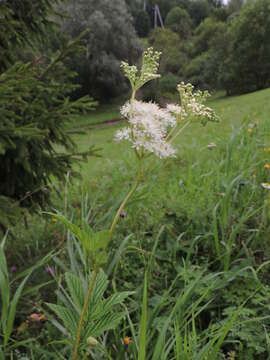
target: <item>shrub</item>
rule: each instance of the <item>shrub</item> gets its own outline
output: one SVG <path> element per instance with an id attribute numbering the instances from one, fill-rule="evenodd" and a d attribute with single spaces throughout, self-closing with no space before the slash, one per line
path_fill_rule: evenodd
<path id="1" fill-rule="evenodd" d="M 180 7 L 174 7 L 168 14 L 166 18 L 165 23 L 166 26 L 173 31 L 178 33 L 181 39 L 185 39 L 191 35 L 192 27 L 192 21 L 188 13 L 185 9 L 183 9 Z"/>
<path id="2" fill-rule="evenodd" d="M 162 52 L 160 68 L 160 72 L 163 74 L 170 72 L 170 73 L 177 74 L 185 65 L 187 61 L 186 55 L 185 53 L 185 49 L 178 34 L 169 29 L 164 29 L 158 28 L 152 32 L 149 41 L 152 46 L 157 50 Z"/>

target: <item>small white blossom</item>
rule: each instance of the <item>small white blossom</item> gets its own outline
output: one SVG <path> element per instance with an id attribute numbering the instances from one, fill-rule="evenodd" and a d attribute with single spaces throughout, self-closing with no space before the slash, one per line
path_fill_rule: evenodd
<path id="1" fill-rule="evenodd" d="M 154 153 L 157 157 L 164 158 L 176 155 L 175 151 L 171 144 L 166 141 L 168 129 L 174 126 L 176 122 L 174 117 L 165 109 L 161 109 L 156 103 L 147 103 L 134 100 L 131 106 L 130 102 L 126 103 L 121 109 L 121 113 L 124 118 L 128 119 L 130 126 L 119 130 L 116 134 L 116 141 L 126 140 L 132 143 L 132 147 L 136 149 L 139 153 L 145 151 L 150 153 Z"/>
<path id="2" fill-rule="evenodd" d="M 265 189 L 270 190 L 270 183 L 266 182 L 262 183 L 261 182 L 261 186 Z"/>
<path id="3" fill-rule="evenodd" d="M 167 107 L 167 111 L 176 117 L 177 117 L 177 119 L 183 120 L 187 115 L 187 113 L 183 107 L 176 104 L 168 104 Z"/>
<path id="4" fill-rule="evenodd" d="M 86 341 L 88 345 L 93 346 L 91 347 L 96 347 L 98 345 L 98 341 L 94 338 L 95 337 L 89 336 Z"/>
<path id="5" fill-rule="evenodd" d="M 126 140 L 130 140 L 131 129 L 129 128 L 124 128 L 120 130 L 116 133 L 115 138 L 116 141 Z"/>
<path id="6" fill-rule="evenodd" d="M 180 114 L 181 112 L 181 107 L 179 105 L 175 104 L 168 104 L 167 106 L 167 110 L 171 113 L 176 114 Z"/>
<path id="7" fill-rule="evenodd" d="M 211 150 L 215 148 L 216 148 L 217 145 L 214 143 L 209 143 L 207 146 L 208 149 Z"/>

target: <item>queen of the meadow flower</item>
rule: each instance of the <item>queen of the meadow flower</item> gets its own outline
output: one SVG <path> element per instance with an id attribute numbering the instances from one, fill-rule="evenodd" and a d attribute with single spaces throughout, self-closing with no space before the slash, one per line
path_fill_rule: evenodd
<path id="1" fill-rule="evenodd" d="M 194 87 L 190 84 L 180 83 L 177 88 L 180 98 L 180 105 L 172 104 L 168 104 L 165 109 L 161 108 L 155 103 L 148 103 L 136 100 L 136 92 L 145 84 L 150 81 L 159 77 L 158 69 L 160 53 L 150 48 L 143 53 L 142 66 L 140 72 L 136 66 L 122 62 L 122 68 L 131 85 L 132 91 L 131 99 L 121 109 L 121 115 L 128 122 L 128 126 L 123 128 L 117 132 L 115 137 L 116 141 L 127 140 L 135 151 L 138 158 L 141 159 L 148 153 L 153 154 L 160 158 L 165 158 L 175 156 L 176 152 L 175 148 L 172 146 L 172 142 L 179 134 L 191 121 L 196 119 L 203 122 L 212 121 L 216 121 L 217 117 L 212 109 L 204 105 L 204 103 L 209 95 L 207 91 L 203 92 L 199 90 L 194 92 Z"/>
<path id="2" fill-rule="evenodd" d="M 204 123 L 211 121 L 219 121 L 215 113 L 211 108 L 204 105 L 205 102 L 210 95 L 208 91 L 194 91 L 194 87 L 191 83 L 185 84 L 182 81 L 177 87 L 179 94 L 180 98 L 181 106 L 183 110 L 184 117 L 202 121 Z"/>
<path id="3" fill-rule="evenodd" d="M 135 65 L 130 65 L 123 61 L 121 65 L 125 75 L 130 81 L 132 92 L 130 100 L 121 109 L 121 115 L 127 122 L 127 126 L 121 129 L 116 133 L 115 140 L 120 141 L 124 140 L 129 142 L 134 150 L 138 163 L 138 173 L 134 184 L 120 206 L 116 214 L 110 229 L 110 236 L 112 236 L 121 214 L 132 195 L 136 190 L 141 181 L 143 172 L 143 160 L 150 155 L 154 155 L 161 159 L 176 156 L 176 150 L 172 144 L 176 137 L 195 119 L 197 119 L 204 123 L 208 121 L 216 121 L 217 117 L 212 109 L 203 104 L 209 95 L 208 92 L 194 91 L 194 87 L 190 84 L 180 83 L 177 88 L 180 98 L 180 105 L 174 104 L 169 104 L 166 108 L 162 108 L 158 105 L 152 102 L 148 103 L 136 100 L 136 93 L 144 84 L 161 76 L 158 73 L 159 60 L 161 53 L 154 51 L 151 47 L 143 53 L 142 64 L 140 71 Z"/>

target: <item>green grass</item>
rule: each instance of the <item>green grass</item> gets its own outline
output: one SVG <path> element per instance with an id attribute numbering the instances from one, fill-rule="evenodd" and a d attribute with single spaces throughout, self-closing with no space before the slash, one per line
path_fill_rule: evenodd
<path id="1" fill-rule="evenodd" d="M 129 317 L 112 333 L 108 333 L 104 346 L 114 360 L 122 360 L 125 351 L 130 360 L 138 359 L 138 348 L 142 359 L 177 359 L 198 360 L 227 358 L 229 351 L 235 351 L 239 360 L 266 359 L 268 353 L 266 333 L 270 330 L 269 307 L 269 253 L 270 210 L 269 193 L 260 186 L 263 181 L 270 181 L 270 171 L 265 170 L 263 164 L 270 161 L 270 154 L 264 152 L 264 148 L 269 146 L 270 123 L 268 119 L 270 112 L 270 89 L 251 94 L 228 98 L 215 96 L 208 104 L 216 110 L 220 118 L 220 123 L 193 124 L 183 132 L 177 141 L 178 153 L 176 159 L 161 160 L 148 158 L 142 183 L 126 207 L 126 217 L 119 221 L 110 247 L 108 268 L 104 269 L 109 275 L 114 291 L 135 290 L 134 294 L 125 304 Z M 91 157 L 81 165 L 82 179 L 74 181 L 69 187 L 59 189 L 66 199 L 55 203 L 55 208 L 64 213 L 76 224 L 89 224 L 94 231 L 108 229 L 119 205 L 132 185 L 136 174 L 136 159 L 128 143 L 114 141 L 114 134 L 125 122 L 110 123 L 119 110 L 115 107 L 103 107 L 88 116 L 79 118 L 74 129 L 87 129 L 87 134 L 73 136 L 82 151 L 93 145 L 100 148 L 100 157 Z M 29 224 L 29 231 L 18 230 L 12 246 L 12 240 L 8 248 L 16 248 L 16 260 L 22 263 L 36 259 L 43 253 L 65 242 L 65 232 L 61 226 L 48 219 L 36 217 Z M 132 337 L 132 344 L 128 349 L 123 347 L 121 339 L 127 335 Z M 252 123 L 258 127 L 250 134 L 247 127 Z M 73 257 L 81 256 L 82 252 L 76 247 Z M 210 143 L 215 143 L 217 148 L 210 150 L 206 146 Z M 142 281 L 147 270 L 147 288 Z M 41 301 L 48 301 L 46 292 Z M 59 263 L 66 263 L 64 255 Z M 67 242 L 70 247 L 70 233 Z M 104 357 L 92 357 L 99 360 Z"/>
<path id="2" fill-rule="evenodd" d="M 270 94 L 268 90 L 231 98 L 220 97 L 209 101 L 209 105 L 215 109 L 220 119 L 220 123 L 209 123 L 205 126 L 195 122 L 181 134 L 176 144 L 178 151 L 178 158 L 161 161 L 150 159 L 147 166 L 151 168 L 145 175 L 145 180 L 128 207 L 130 214 L 136 213 L 136 217 L 131 216 L 125 223 L 130 232 L 140 234 L 144 231 L 157 232 L 160 225 L 165 224 L 169 227 L 176 238 L 182 232 L 186 233 L 185 238 L 187 242 L 199 236 L 205 236 L 210 247 L 221 254 L 226 246 L 227 255 L 222 260 L 222 266 L 227 269 L 231 260 L 230 255 L 233 250 L 235 239 L 244 228 L 247 222 L 255 222 L 253 230 L 248 230 L 243 236 L 247 237 L 249 231 L 253 236 L 259 223 L 262 219 L 247 211 L 256 202 L 255 210 L 263 205 L 264 192 L 261 186 L 261 181 L 269 181 L 269 174 L 263 170 L 263 147 L 268 145 L 269 135 L 268 117 L 270 113 L 270 104 L 268 100 Z M 101 148 L 99 158 L 89 158 L 88 162 L 83 164 L 81 169 L 82 179 L 80 183 L 80 192 L 89 194 L 89 199 L 98 210 L 96 217 L 97 224 L 108 227 L 116 205 L 126 194 L 136 174 L 136 159 L 129 145 L 124 142 L 118 143 L 114 142 L 114 134 L 124 123 L 91 128 L 87 135 L 77 136 L 76 140 L 83 151 L 91 144 Z M 258 125 L 259 134 L 248 134 L 248 127 L 250 123 Z M 207 145 L 214 142 L 217 146 L 215 150 L 209 150 Z M 249 184 L 240 190 L 240 182 Z M 233 198 L 239 198 L 237 207 L 234 203 Z M 231 223 L 231 217 L 235 217 L 235 223 Z M 109 209 L 111 215 L 105 216 Z M 225 246 L 224 240 L 229 241 Z"/>

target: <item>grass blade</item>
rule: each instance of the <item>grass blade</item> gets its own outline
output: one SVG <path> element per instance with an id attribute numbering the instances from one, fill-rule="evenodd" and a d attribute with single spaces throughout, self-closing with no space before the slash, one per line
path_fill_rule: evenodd
<path id="1" fill-rule="evenodd" d="M 143 298 L 142 313 L 141 321 L 140 326 L 140 330 L 139 349 L 138 360 L 145 360 L 146 358 L 146 345 L 147 321 L 147 273 L 145 273 L 144 286 Z"/>

